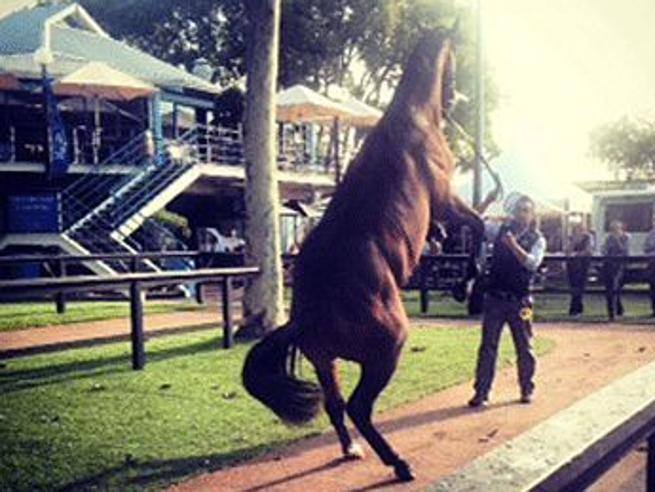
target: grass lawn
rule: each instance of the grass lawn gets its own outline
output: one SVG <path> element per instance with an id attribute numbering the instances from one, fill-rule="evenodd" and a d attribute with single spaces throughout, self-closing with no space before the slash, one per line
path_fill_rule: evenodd
<path id="1" fill-rule="evenodd" d="M 147 344 L 148 364 L 143 372 L 130 371 L 128 344 L 114 344 L 0 362 L 0 490 L 85 489 L 93 488 L 123 490 L 161 487 L 194 474 L 219 468 L 258 454 L 286 442 L 326 431 L 330 427 L 324 415 L 310 426 L 292 429 L 279 422 L 273 414 L 245 394 L 240 382 L 242 360 L 249 345 L 240 344 L 230 351 L 219 350 L 220 340 L 215 333 L 202 332 L 154 339 Z M 398 374 L 380 399 L 378 411 L 413 400 L 471 378 L 479 334 L 476 329 L 412 329 Z M 347 392 L 352 389 L 357 373 L 356 366 L 343 364 L 342 374 Z M 513 351 L 507 335 L 502 344 L 500 361 L 505 366 L 513 361 Z M 552 347 L 552 341 L 539 339 L 536 346 L 541 354 Z M 304 374 L 308 376 L 313 372 L 305 361 Z"/>
<path id="2" fill-rule="evenodd" d="M 57 314 L 55 309 L 54 302 L 0 304 L 0 331 L 7 331 L 24 329 L 34 327 L 57 325 L 129 317 L 129 305 L 128 301 L 96 302 L 67 302 L 67 311 L 63 314 Z M 153 301 L 145 303 L 145 312 L 149 314 L 166 313 L 201 309 L 205 308 L 190 301 L 186 302 L 159 302 Z"/>
<path id="3" fill-rule="evenodd" d="M 585 312 L 580 318 L 574 319 L 568 316 L 569 296 L 565 294 L 553 294 L 543 295 L 539 294 L 535 296 L 534 312 L 536 321 L 598 323 L 607 321 L 605 298 L 601 295 L 588 295 L 584 297 Z M 429 312 L 425 314 L 420 313 L 419 295 L 417 291 L 402 292 L 406 308 L 409 315 L 415 317 L 426 317 L 430 318 L 439 317 L 459 319 L 467 319 L 466 304 L 457 302 L 450 296 L 440 292 L 430 292 Z M 646 295 L 626 295 L 622 297 L 626 315 L 621 319 L 627 323 L 652 323 L 650 301 Z"/>

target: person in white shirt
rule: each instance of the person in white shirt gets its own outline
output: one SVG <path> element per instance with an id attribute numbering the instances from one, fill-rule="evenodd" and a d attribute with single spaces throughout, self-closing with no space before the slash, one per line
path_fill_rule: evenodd
<path id="1" fill-rule="evenodd" d="M 475 393 L 469 404 L 472 408 L 486 405 L 494 377 L 499 341 L 505 322 L 509 325 L 517 354 L 519 382 L 522 403 L 531 403 L 534 386 L 533 379 L 536 367 L 536 360 L 532 346 L 532 300 L 530 296 L 530 290 L 533 277 L 543 260 L 547 242 L 536 226 L 535 202 L 526 195 L 522 195 L 514 204 L 510 219 L 503 223 L 486 222 L 485 227 L 488 240 L 493 243 L 490 271 L 485 288 L 486 293 L 483 312 L 482 335 L 476 370 Z"/>

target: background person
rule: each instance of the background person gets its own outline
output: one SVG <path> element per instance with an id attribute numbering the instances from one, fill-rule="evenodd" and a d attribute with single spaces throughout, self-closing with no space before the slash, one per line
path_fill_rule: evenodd
<path id="1" fill-rule="evenodd" d="M 534 387 L 533 378 L 536 366 L 532 345 L 532 302 L 530 296 L 530 288 L 533 277 L 543 259 L 546 247 L 546 240 L 537 228 L 535 213 L 535 203 L 527 196 L 523 195 L 516 202 L 511 212 L 510 220 L 502 225 L 495 223 L 486 223 L 487 237 L 493 244 L 490 272 L 486 283 L 482 327 L 482 338 L 478 354 L 475 384 L 475 393 L 468 406 L 477 407 L 485 405 L 493 382 L 500 336 L 505 323 L 509 324 L 517 356 L 519 382 L 521 393 L 521 402 L 530 404 Z"/>
<path id="2" fill-rule="evenodd" d="M 602 254 L 609 259 L 604 260 L 602 271 L 602 275 L 605 288 L 608 316 L 609 320 L 613 321 L 616 316 L 623 316 L 624 310 L 621 299 L 621 292 L 623 281 L 623 277 L 625 268 L 623 263 L 612 259 L 614 257 L 627 256 L 629 253 L 629 236 L 624 230 L 622 222 L 615 220 L 610 223 L 610 232 L 605 241 L 602 248 Z"/>
<path id="3" fill-rule="evenodd" d="M 576 224 L 573 228 L 571 237 L 569 239 L 567 250 L 567 256 L 571 257 L 566 264 L 569 283 L 571 291 L 571 298 L 569 310 L 569 315 L 574 316 L 578 316 L 582 314 L 584 310 L 583 299 L 584 292 L 587 282 L 590 263 L 590 257 L 593 253 L 594 247 L 594 241 L 592 236 L 583 224 Z"/>
<path id="4" fill-rule="evenodd" d="M 643 250 L 645 254 L 650 256 L 648 268 L 648 277 L 650 289 L 650 295 L 652 312 L 652 316 L 655 317 L 655 217 L 654 217 L 651 231 L 650 231 L 645 240 Z"/>

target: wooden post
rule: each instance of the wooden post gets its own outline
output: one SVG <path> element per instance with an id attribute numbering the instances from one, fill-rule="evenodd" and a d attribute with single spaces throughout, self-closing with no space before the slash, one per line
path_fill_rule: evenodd
<path id="1" fill-rule="evenodd" d="M 340 157 L 340 144 L 339 140 L 340 126 L 339 118 L 335 116 L 334 120 L 333 131 L 333 143 L 334 147 L 333 150 L 334 154 L 335 172 L 335 184 L 338 185 L 341 181 L 342 177 L 342 173 Z"/>
<path id="2" fill-rule="evenodd" d="M 223 348 L 227 349 L 233 346 L 233 332 L 231 306 L 231 279 L 229 276 L 224 279 L 222 287 L 222 304 L 223 326 Z"/>
<path id="3" fill-rule="evenodd" d="M 135 256 L 130 259 L 130 271 L 134 273 L 138 272 L 139 268 L 139 261 L 138 257 Z"/>
<path id="4" fill-rule="evenodd" d="M 66 310 L 66 305 L 65 294 L 62 292 L 60 292 L 55 295 L 56 311 L 59 314 L 64 314 Z M 56 273 L 57 277 L 66 277 L 66 262 L 62 259 L 58 259 L 56 263 Z"/>
<path id="5" fill-rule="evenodd" d="M 419 277 L 420 287 L 420 309 L 422 314 L 427 314 L 429 307 L 429 291 L 427 283 L 427 271 L 428 263 L 426 258 L 422 258 L 420 262 L 419 271 L 420 279 Z"/>
<path id="6" fill-rule="evenodd" d="M 197 283 L 195 287 L 196 300 L 197 304 L 201 305 L 205 303 L 203 288 L 203 284 L 201 283 Z"/>
<path id="7" fill-rule="evenodd" d="M 646 492 L 655 492 L 655 432 L 649 436 L 647 440 L 648 444 L 646 474 Z"/>
<path id="8" fill-rule="evenodd" d="M 134 370 L 140 370 L 144 368 L 145 364 L 144 337 L 143 314 L 143 304 L 144 294 L 138 282 L 133 282 L 130 286 L 130 304 L 131 326 L 132 358 L 132 366 Z"/>

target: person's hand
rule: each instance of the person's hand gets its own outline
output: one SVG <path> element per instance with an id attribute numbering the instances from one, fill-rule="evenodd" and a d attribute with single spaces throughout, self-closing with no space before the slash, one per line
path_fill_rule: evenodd
<path id="1" fill-rule="evenodd" d="M 503 243 L 511 248 L 516 248 L 517 245 L 518 247 L 518 243 L 515 236 L 510 232 L 508 232 L 503 236 L 502 241 Z"/>

